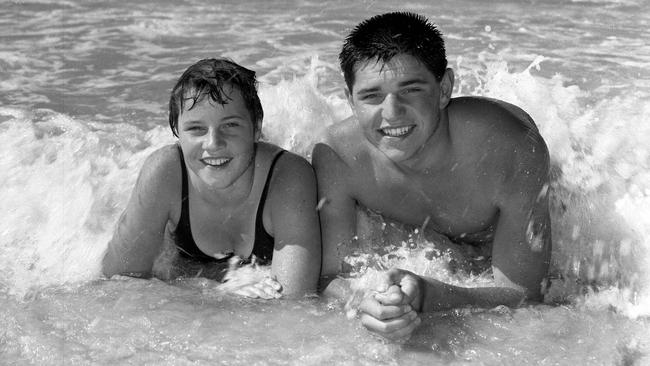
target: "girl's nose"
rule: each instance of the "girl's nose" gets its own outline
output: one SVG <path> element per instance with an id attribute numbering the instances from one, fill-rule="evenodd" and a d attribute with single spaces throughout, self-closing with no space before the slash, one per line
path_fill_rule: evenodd
<path id="1" fill-rule="evenodd" d="M 210 129 L 204 141 L 204 147 L 203 145 L 204 150 L 217 150 L 225 146 L 226 142 L 224 138 L 222 133 L 217 129 Z"/>

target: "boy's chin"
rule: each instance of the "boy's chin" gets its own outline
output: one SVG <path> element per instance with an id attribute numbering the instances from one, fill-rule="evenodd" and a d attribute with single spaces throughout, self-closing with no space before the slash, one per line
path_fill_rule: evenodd
<path id="1" fill-rule="evenodd" d="M 399 149 L 393 148 L 384 148 L 380 148 L 380 150 L 392 161 L 396 163 L 400 163 L 405 161 L 409 159 L 410 158 L 412 154 L 410 152 Z"/>

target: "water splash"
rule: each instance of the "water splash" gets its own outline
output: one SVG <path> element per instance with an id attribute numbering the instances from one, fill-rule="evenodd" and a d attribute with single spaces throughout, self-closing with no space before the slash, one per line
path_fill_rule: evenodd
<path id="1" fill-rule="evenodd" d="M 2 290 L 20 296 L 27 294 L 32 289 L 38 289 L 48 285 L 82 281 L 97 278 L 99 271 L 99 259 L 111 234 L 113 224 L 124 206 L 142 161 L 151 151 L 151 141 L 159 138 L 156 130 L 143 133 L 133 126 L 123 125 L 104 126 L 104 130 L 61 114 L 46 110 L 27 111 L 15 108 L 1 108 L 0 113 L 4 120 L 0 125 L 0 133 L 7 142 L 0 147 L 0 166 L 5 173 L 0 179 L 5 188 L 0 195 L 0 208 L 8 214 L 0 224 L 0 286 Z"/>
<path id="2" fill-rule="evenodd" d="M 548 144 L 554 168 L 552 211 L 554 245 L 552 269 L 557 278 L 550 299 L 565 301 L 603 296 L 603 302 L 612 304 L 631 316 L 648 315 L 648 248 L 650 176 L 650 151 L 644 141 L 650 127 L 641 122 L 650 119 L 650 108 L 642 95 L 633 94 L 607 101 L 589 102 L 588 94 L 559 74 L 549 79 L 534 74 L 544 66 L 544 58 L 538 58 L 521 72 L 509 71 L 507 63 L 485 56 L 481 68 L 472 68 L 474 82 L 459 83 L 456 94 L 470 93 L 503 99 L 520 106 L 533 116 Z M 8 143 L 2 146 L 0 165 L 7 174 L 1 178 L 5 187 L 0 200 L 8 217 L 0 226 L 1 285 L 4 291 L 24 296 L 32 288 L 98 278 L 99 260 L 119 214 L 123 208 L 144 158 L 157 148 L 174 140 L 164 126 L 147 131 L 125 124 L 108 125 L 89 121 L 81 121 L 47 110 L 29 111 L 6 107 L 0 110 L 0 132 Z M 314 143 L 319 141 L 326 127 L 351 113 L 346 101 L 337 94 L 323 95 L 319 90 L 320 78 L 329 73 L 331 67 L 312 57 L 307 73 L 274 85 L 262 84 L 260 94 L 266 113 L 263 129 L 264 138 L 309 158 Z M 452 259 L 443 256 L 437 262 L 427 258 L 424 250 L 406 255 L 402 245 L 414 231 L 410 227 L 388 242 L 395 251 L 392 256 L 405 259 L 398 263 L 386 262 L 383 266 L 397 265 L 445 276 Z M 370 270 L 383 259 L 357 256 L 355 267 L 365 260 Z M 461 278 L 454 274 L 459 283 L 470 286 L 484 280 L 478 277 Z M 457 67 L 460 80 L 471 80 L 461 60 Z M 624 302 L 610 298 L 613 290 Z M 596 296 L 588 290 L 600 289 Z"/>
<path id="3" fill-rule="evenodd" d="M 546 300 L 551 302 L 580 301 L 592 307 L 605 303 L 632 318 L 650 315 L 650 240 L 650 210 L 650 150 L 647 146 L 646 136 L 650 135 L 650 125 L 642 122 L 650 119 L 650 106 L 640 94 L 589 103 L 591 96 L 559 74 L 549 79 L 533 74 L 543 66 L 544 57 L 536 57 L 530 65 L 521 72 L 510 71 L 506 62 L 493 55 L 482 55 L 482 68 L 464 68 L 462 58 L 458 59 L 457 67 L 461 82 L 457 86 L 457 94 L 472 94 L 501 99 L 521 107 L 533 117 L 547 143 L 551 155 L 553 176 L 551 203 L 554 244 L 551 269 L 552 285 Z M 377 262 L 376 258 L 364 258 L 362 267 L 357 256 L 354 266 L 362 272 Z M 404 263 L 391 263 L 409 270 L 419 260 L 409 260 Z M 459 281 L 465 286 L 475 286 L 474 279 L 467 277 Z M 444 260 L 434 272 L 438 275 L 446 272 Z M 360 280 L 360 288 L 373 281 L 373 273 L 366 279 Z M 374 230 L 380 232 L 386 223 L 375 222 Z M 431 246 L 440 245 L 440 241 L 432 241 Z M 394 242 L 398 249 L 401 238 Z M 396 252 L 389 254 L 400 257 Z"/>

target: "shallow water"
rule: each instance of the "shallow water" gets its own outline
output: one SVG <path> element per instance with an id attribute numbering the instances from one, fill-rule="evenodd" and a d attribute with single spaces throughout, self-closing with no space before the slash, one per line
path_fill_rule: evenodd
<path id="1" fill-rule="evenodd" d="M 170 284 L 161 281 L 129 279 L 93 282 L 71 289 L 65 288 L 47 289 L 21 302 L 3 300 L 4 310 L 1 316 L 3 364 L 69 365 L 102 364 L 144 365 L 165 364 L 181 365 L 236 364 L 397 364 L 401 365 L 528 364 L 568 365 L 573 364 L 613 365 L 618 364 L 647 364 L 647 319 L 634 321 L 612 311 L 592 310 L 581 307 L 541 305 L 519 309 L 465 310 L 424 315 L 423 324 L 406 345 L 389 344 L 372 337 L 355 322 L 350 322 L 340 310 L 340 304 L 314 300 L 256 301 L 237 298 L 218 292 L 211 281 L 194 279 Z"/>
<path id="2" fill-rule="evenodd" d="M 3 1 L 0 16 L 0 182 L 0 211 L 5 213 L 0 229 L 0 357 L 7 364 L 332 364 L 559 364 L 650 365 L 650 149 L 646 140 L 650 133 L 650 18 L 645 1 L 467 1 L 409 2 L 398 9 L 389 1 L 289 1 L 241 2 L 159 1 L 86 3 L 78 1 Z M 167 125 L 166 105 L 169 91 L 182 70 L 201 57 L 226 56 L 259 72 L 265 138 L 306 156 L 326 125 L 349 115 L 336 58 L 343 38 L 352 26 L 368 16 L 395 9 L 420 12 L 436 22 L 446 37 L 449 62 L 456 74 L 455 95 L 473 94 L 500 98 L 523 107 L 535 119 L 548 145 L 556 174 L 552 192 L 553 248 L 552 271 L 555 279 L 545 304 L 518 309 L 469 310 L 425 315 L 423 324 L 407 345 L 383 344 L 348 319 L 345 304 L 319 298 L 258 302 L 226 296 L 212 281 L 193 279 L 171 283 L 130 279 L 101 280 L 98 263 L 146 155 L 173 140 Z M 360 283 L 371 282 L 375 268 L 396 264 L 462 285 L 477 286 L 489 279 L 451 270 L 449 257 L 429 261 L 422 252 L 430 243 L 414 240 L 412 231 L 379 234 L 395 246 L 391 254 L 350 258 L 357 266 Z M 369 217 L 365 228 L 382 227 L 382 222 Z"/>

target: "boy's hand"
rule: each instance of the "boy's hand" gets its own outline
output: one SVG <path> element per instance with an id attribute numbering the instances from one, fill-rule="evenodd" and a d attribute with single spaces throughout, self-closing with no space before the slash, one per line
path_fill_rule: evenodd
<path id="1" fill-rule="evenodd" d="M 409 339 L 412 333 L 421 322 L 417 312 L 421 308 L 422 294 L 421 282 L 418 276 L 408 271 L 397 269 L 391 269 L 385 274 L 384 281 L 378 288 L 379 292 L 366 297 L 360 306 L 362 324 L 370 331 L 393 341 L 405 341 Z"/>

